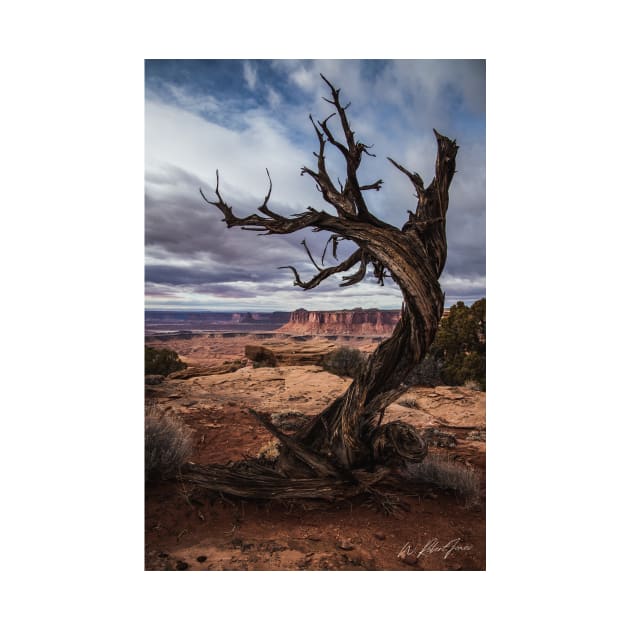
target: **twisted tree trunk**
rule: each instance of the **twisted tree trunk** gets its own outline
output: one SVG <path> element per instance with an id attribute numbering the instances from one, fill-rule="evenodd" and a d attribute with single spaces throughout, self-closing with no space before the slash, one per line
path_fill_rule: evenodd
<path id="1" fill-rule="evenodd" d="M 339 92 L 323 77 L 331 90 L 332 100 L 324 99 L 333 105 L 343 128 L 345 144 L 336 139 L 327 125 L 328 118 L 316 124 L 311 118 L 319 143 L 317 172 L 303 166 L 302 173 L 312 177 L 325 200 L 335 208 L 337 216 L 309 207 L 306 212 L 289 219 L 268 209 L 272 185 L 257 213 L 241 218 L 235 216 L 220 195 L 217 171 L 216 201 L 204 200 L 221 210 L 228 227 L 238 226 L 271 234 L 287 234 L 307 227 L 331 232 L 335 258 L 338 240 L 352 240 L 358 247 L 346 260 L 332 267 L 319 268 L 305 243 L 306 252 L 319 271 L 310 281 L 303 281 L 294 267 L 295 284 L 308 291 L 335 273 L 347 271 L 359 263 L 358 271 L 344 278 L 343 286 L 361 282 L 370 264 L 381 284 L 387 275 L 401 288 L 404 301 L 401 318 L 391 337 L 379 345 L 346 392 L 292 436 L 284 435 L 262 414 L 255 415 L 281 443 L 281 456 L 273 465 L 246 463 L 230 468 L 189 466 L 184 472 L 184 477 L 204 487 L 241 496 L 264 497 L 337 497 L 373 489 L 404 461 L 419 462 L 426 454 L 426 444 L 413 427 L 401 422 L 381 423 L 385 409 L 408 388 L 407 378 L 424 356 L 435 336 L 444 306 L 444 297 L 439 281 L 446 259 L 445 219 L 448 206 L 448 190 L 455 171 L 456 143 L 434 131 L 437 142 L 435 177 L 426 189 L 422 178 L 389 158 L 393 165 L 408 177 L 415 189 L 417 206 L 401 229 L 383 222 L 369 212 L 363 194 L 365 190 L 380 190 L 382 180 L 366 185 L 359 185 L 357 174 L 363 154 L 370 154 L 366 145 L 356 141 L 339 98 Z M 327 142 L 342 153 L 347 167 L 346 183 L 336 188 L 327 172 L 324 151 Z"/>
<path id="2" fill-rule="evenodd" d="M 389 454 L 382 452 L 383 435 L 379 425 L 381 413 L 407 389 L 406 378 L 424 357 L 435 336 L 444 309 L 444 297 L 439 281 L 446 257 L 445 215 L 448 203 L 448 187 L 454 174 L 456 145 L 436 132 L 438 151 L 435 179 L 426 192 L 419 177 L 406 172 L 414 183 L 418 197 L 418 208 L 401 230 L 386 229 L 382 226 L 361 226 L 361 248 L 368 253 L 371 259 L 390 271 L 392 277 L 401 289 L 404 299 L 402 316 L 391 337 L 380 344 L 346 392 L 321 413 L 299 436 L 308 445 L 335 457 L 345 467 L 352 468 L 372 459 L 378 462 Z M 419 442 L 409 446 L 415 452 L 406 459 L 422 460 L 427 449 Z M 358 238 L 353 232 L 349 237 Z"/>

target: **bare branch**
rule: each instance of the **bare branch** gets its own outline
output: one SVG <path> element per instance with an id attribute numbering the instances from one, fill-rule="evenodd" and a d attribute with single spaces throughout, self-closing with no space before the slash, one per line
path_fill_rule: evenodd
<path id="1" fill-rule="evenodd" d="M 272 182 L 268 168 L 266 171 L 269 181 L 269 189 L 262 205 L 257 209 L 264 214 L 274 219 L 278 220 L 282 220 L 283 218 L 282 216 L 275 213 L 270 210 L 267 205 L 272 191 Z"/>
<path id="2" fill-rule="evenodd" d="M 383 181 L 384 180 L 380 179 L 373 183 L 374 184 L 364 185 L 360 186 L 360 190 L 369 190 L 373 189 L 379 191 L 383 185 Z"/>
<path id="3" fill-rule="evenodd" d="M 448 190 L 455 172 L 455 157 L 457 153 L 458 147 L 455 140 L 451 140 L 433 129 L 438 145 L 438 151 L 436 159 L 435 172 L 435 176 L 428 189 L 435 193 L 438 199 L 438 203 L 440 216 L 445 217 L 448 206 Z"/>
<path id="4" fill-rule="evenodd" d="M 339 237 L 333 237 L 333 256 L 336 260 L 337 258 L 337 250 Z"/>
<path id="5" fill-rule="evenodd" d="M 328 245 L 335 237 L 335 235 L 331 235 L 326 242 L 321 258 L 321 262 L 322 266 L 324 264 L 324 260 L 328 246 Z"/>
<path id="6" fill-rule="evenodd" d="M 424 184 L 422 179 L 420 175 L 416 172 L 412 173 L 404 167 L 398 163 L 392 158 L 388 157 L 387 159 L 397 168 L 406 175 L 411 181 L 418 194 L 419 190 L 423 192 L 424 190 Z"/>
<path id="7" fill-rule="evenodd" d="M 321 269 L 316 262 L 313 257 L 309 249 L 305 239 L 301 241 L 301 243 L 304 247 L 311 261 L 318 271 L 322 270 Z"/>
<path id="8" fill-rule="evenodd" d="M 332 133 L 329 129 L 327 125 L 328 120 L 334 116 L 336 116 L 334 112 L 321 122 L 318 121 L 318 123 L 326 135 L 327 139 L 343 154 L 346 159 L 349 159 L 350 157 L 349 149 L 342 144 L 338 141 L 337 141 Z"/>
<path id="9" fill-rule="evenodd" d="M 336 89 L 323 74 L 320 74 L 321 77 L 329 87 L 331 91 L 333 99 L 333 104 L 338 112 L 344 133 L 348 147 L 348 152 L 353 153 L 356 147 L 354 139 L 354 134 L 351 129 L 344 109 L 341 105 L 339 99 L 340 89 Z"/>
<path id="10" fill-rule="evenodd" d="M 365 255 L 361 257 L 361 262 L 359 270 L 354 274 L 347 276 L 343 277 L 344 282 L 339 285 L 342 287 L 350 286 L 356 284 L 361 281 L 364 277 L 366 272 L 367 264 L 367 260 Z"/>
<path id="11" fill-rule="evenodd" d="M 227 206 L 221 196 L 219 190 L 219 172 L 217 168 L 216 173 L 216 184 L 215 193 L 218 199 L 218 202 L 213 202 L 207 199 L 202 190 L 200 188 L 200 192 L 204 200 L 208 203 L 217 206 L 217 207 L 224 206 L 229 210 L 231 210 L 231 206 Z"/>
<path id="12" fill-rule="evenodd" d="M 434 132 L 438 146 L 435 170 L 435 175 L 430 185 L 425 189 L 423 180 L 417 172 L 412 173 L 390 157 L 387 158 L 391 163 L 408 177 L 414 186 L 418 200 L 415 217 L 410 216 L 410 222 L 423 231 L 431 224 L 426 222 L 435 219 L 444 219 L 448 205 L 448 189 L 455 171 L 455 158 L 458 148 L 455 141 L 441 135 L 434 128 Z M 419 219 L 423 225 L 414 221 Z"/>
<path id="13" fill-rule="evenodd" d="M 301 460 L 322 477 L 339 477 L 340 471 L 331 462 L 320 455 L 300 444 L 295 440 L 278 429 L 271 421 L 268 415 L 249 409 L 250 413 L 275 437 Z"/>
<path id="14" fill-rule="evenodd" d="M 386 273 L 386 269 L 382 262 L 377 260 L 373 260 L 373 271 L 374 275 L 377 279 L 380 286 L 384 286 L 384 278 L 391 277 Z"/>
<path id="15" fill-rule="evenodd" d="M 332 100 L 324 99 L 334 106 L 339 117 L 346 141 L 346 146 L 336 139 L 327 124 L 331 115 L 318 124 L 329 142 L 335 146 L 342 154 L 346 162 L 347 172 L 346 184 L 342 190 L 342 196 L 349 201 L 352 210 L 352 214 L 364 221 L 380 227 L 387 225 L 369 212 L 367 205 L 362 195 L 362 190 L 375 189 L 381 189 L 374 184 L 365 187 L 360 185 L 357 178 L 357 171 L 360 165 L 363 153 L 373 156 L 368 150 L 369 146 L 360 142 L 356 142 L 345 111 L 351 103 L 342 108 L 339 98 L 340 90 L 335 88 L 325 76 L 320 75 L 331 90 Z M 347 212 L 345 204 L 343 210 Z"/>
<path id="16" fill-rule="evenodd" d="M 267 234 L 288 234 L 309 227 L 317 226 L 326 229 L 329 225 L 339 228 L 339 220 L 323 211 L 318 211 L 310 207 L 306 212 L 295 215 L 291 218 L 284 217 L 268 209 L 267 205 L 271 192 L 271 180 L 270 176 L 270 187 L 263 205 L 258 209 L 267 216 L 252 214 L 245 217 L 238 217 L 233 214 L 232 209 L 223 199 L 219 191 L 219 173 L 217 169 L 216 176 L 217 182 L 215 190 L 217 201 L 212 201 L 206 197 L 202 189 L 200 189 L 201 196 L 207 203 L 216 207 L 221 211 L 228 228 L 237 227 L 246 230 L 263 232 Z"/>
<path id="17" fill-rule="evenodd" d="M 333 246 L 333 257 L 337 260 L 337 255 L 338 241 L 344 238 L 337 235 L 330 236 L 325 245 L 323 253 L 322 252 L 321 263 L 323 266 L 324 262 L 324 258 L 329 244 L 332 240 Z"/>
<path id="18" fill-rule="evenodd" d="M 373 147 L 373 145 L 369 145 L 369 146 L 362 143 L 357 143 L 357 148 L 362 152 L 372 157 L 376 157 L 375 154 L 370 153 L 367 149 Z"/>
<path id="19" fill-rule="evenodd" d="M 311 289 L 317 286 L 324 280 L 332 275 L 342 271 L 346 271 L 363 259 L 363 254 L 361 249 L 359 248 L 345 260 L 337 266 L 322 269 L 319 273 L 310 280 L 306 282 L 302 281 L 295 267 L 291 266 L 287 266 L 279 267 L 279 269 L 291 269 L 295 277 L 294 285 L 302 287 L 305 291 Z M 340 286 L 347 286 L 345 283 Z M 361 266 L 364 266 L 363 261 Z"/>
<path id="20" fill-rule="evenodd" d="M 319 144 L 319 152 L 314 154 L 318 160 L 318 169 L 317 173 L 311 169 L 305 166 L 301 168 L 301 174 L 307 174 L 314 179 L 317 187 L 327 202 L 334 206 L 340 216 L 352 216 L 356 213 L 351 199 L 346 195 L 344 190 L 339 191 L 335 187 L 330 178 L 326 168 L 325 157 L 324 153 L 326 141 L 322 133 L 313 120 L 312 116 L 308 116 L 316 132 Z M 323 123 L 318 123 L 321 127 Z"/>

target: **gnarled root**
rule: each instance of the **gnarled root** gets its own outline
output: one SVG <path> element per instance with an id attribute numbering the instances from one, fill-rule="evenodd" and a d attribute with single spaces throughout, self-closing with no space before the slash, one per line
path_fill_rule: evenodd
<path id="1" fill-rule="evenodd" d="M 224 465 L 201 465 L 190 463 L 183 467 L 180 478 L 201 488 L 227 495 L 249 499 L 278 500 L 302 500 L 320 499 L 332 502 L 367 494 L 370 502 L 386 513 L 393 513 L 404 506 L 394 495 L 381 492 L 376 486 L 383 484 L 391 488 L 391 482 L 398 468 L 406 462 L 419 462 L 425 457 L 427 449 L 426 444 L 411 425 L 396 421 L 376 428 L 370 436 L 373 459 L 370 468 L 344 469 L 335 462 L 304 447 L 272 425 L 268 416 L 258 412 L 254 414 L 269 431 L 280 440 L 284 448 L 291 452 L 300 466 L 289 472 L 275 463 L 252 459 Z"/>
<path id="2" fill-rule="evenodd" d="M 371 441 L 373 458 L 376 463 L 391 465 L 395 463 L 420 463 L 426 456 L 428 451 L 426 442 L 419 434 L 414 427 L 407 423 L 400 421 L 394 421 L 377 427 L 371 434 Z"/>

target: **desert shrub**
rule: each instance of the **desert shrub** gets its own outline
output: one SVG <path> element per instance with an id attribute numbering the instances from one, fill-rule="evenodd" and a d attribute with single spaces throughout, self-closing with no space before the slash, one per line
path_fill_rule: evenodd
<path id="1" fill-rule="evenodd" d="M 409 465 L 409 475 L 416 481 L 433 484 L 443 489 L 451 489 L 465 499 L 468 504 L 474 504 L 479 501 L 481 494 L 481 477 L 479 472 L 455 461 L 447 455 L 430 452 L 421 463 Z"/>
<path id="2" fill-rule="evenodd" d="M 467 381 L 474 381 L 478 383 L 481 390 L 485 392 L 485 352 L 482 354 L 478 352 L 470 352 L 467 354 L 459 353 L 444 360 L 444 364 L 441 370 L 441 375 L 445 384 L 450 385 L 462 385 Z"/>
<path id="3" fill-rule="evenodd" d="M 168 349 L 157 349 L 149 346 L 145 346 L 145 374 L 157 375 L 161 375 L 165 376 L 173 372 L 187 368 L 185 363 L 180 360 L 178 355 L 175 351 Z"/>
<path id="4" fill-rule="evenodd" d="M 485 298 L 476 302 L 470 307 L 466 306 L 463 302 L 459 302 L 451 308 L 448 316 L 440 324 L 438 332 L 429 352 L 438 365 L 441 379 L 446 385 L 462 385 L 467 381 L 473 381 L 479 384 L 480 389 L 485 391 L 485 337 L 486 331 Z"/>
<path id="5" fill-rule="evenodd" d="M 344 346 L 342 346 L 329 353 L 323 358 L 322 367 L 326 370 L 338 376 L 356 378 L 365 363 L 366 359 L 365 354 L 358 350 Z"/>
<path id="6" fill-rule="evenodd" d="M 145 412 L 145 480 L 164 479 L 174 476 L 191 455 L 193 446 L 192 441 L 192 429 L 187 426 L 170 411 L 161 409 L 156 406 L 149 406 Z"/>
<path id="7" fill-rule="evenodd" d="M 431 387 L 442 384 L 441 373 L 441 362 L 436 359 L 432 354 L 427 354 L 418 365 L 414 367 L 410 374 L 406 377 L 405 381 L 408 385 L 415 386 L 427 386 Z"/>

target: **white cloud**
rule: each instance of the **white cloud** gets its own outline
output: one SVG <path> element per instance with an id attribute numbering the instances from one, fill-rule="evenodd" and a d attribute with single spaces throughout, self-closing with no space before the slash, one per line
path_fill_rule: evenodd
<path id="1" fill-rule="evenodd" d="M 321 199 L 308 179 L 300 176 L 300 167 L 310 162 L 311 157 L 290 142 L 277 122 L 256 111 L 243 114 L 244 129 L 233 130 L 208 121 L 199 116 L 177 107 L 150 99 L 146 105 L 146 168 L 148 172 L 158 171 L 166 165 L 172 165 L 207 182 L 210 189 L 214 188 L 216 169 L 220 171 L 222 193 L 229 203 L 247 200 L 261 202 L 267 190 L 268 182 L 265 168 L 269 169 L 273 179 L 272 208 L 274 201 L 291 207 L 296 211 L 304 210 L 307 205 L 320 203 Z M 147 190 L 154 190 L 155 184 L 149 180 Z M 181 182 L 173 182 L 174 187 L 181 186 Z"/>
<path id="2" fill-rule="evenodd" d="M 319 85 L 315 78 L 315 75 L 307 70 L 304 66 L 300 66 L 299 68 L 291 72 L 289 76 L 291 80 L 303 90 L 309 92 L 313 92 Z"/>
<path id="3" fill-rule="evenodd" d="M 450 292 L 459 293 L 466 291 L 485 291 L 485 277 L 480 276 L 472 277 L 457 277 L 445 272 L 441 278 L 440 282 L 444 289 Z"/>
<path id="4" fill-rule="evenodd" d="M 244 77 L 247 85 L 249 89 L 253 91 L 256 87 L 257 83 L 257 73 L 255 68 L 250 61 L 245 61 L 243 67 Z"/>
<path id="5" fill-rule="evenodd" d="M 207 114 L 219 112 L 220 107 L 216 99 L 209 95 L 194 95 L 187 90 L 177 85 L 167 84 L 167 88 L 177 103 L 182 107 L 187 110 L 195 112 L 199 114 Z"/>
<path id="6" fill-rule="evenodd" d="M 278 107 L 282 101 L 282 99 L 279 93 L 271 87 L 267 87 L 267 100 L 271 108 L 274 109 Z"/>

